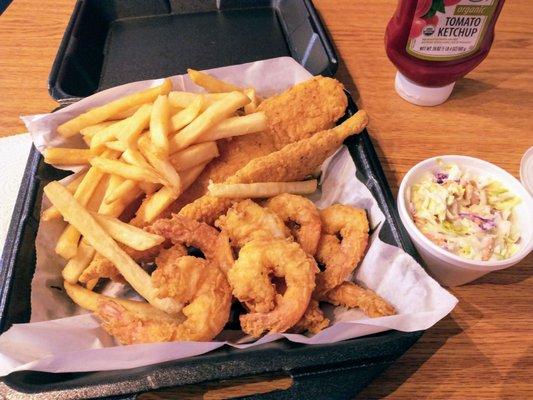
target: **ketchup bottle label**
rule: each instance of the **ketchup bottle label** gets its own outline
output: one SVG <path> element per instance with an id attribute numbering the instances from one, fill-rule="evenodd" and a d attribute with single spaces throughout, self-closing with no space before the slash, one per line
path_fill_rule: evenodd
<path id="1" fill-rule="evenodd" d="M 477 51 L 481 43 L 486 30 L 490 23 L 499 0 L 418 0 L 406 48 L 407 52 L 417 58 L 425 60 L 448 61 L 463 58 Z"/>

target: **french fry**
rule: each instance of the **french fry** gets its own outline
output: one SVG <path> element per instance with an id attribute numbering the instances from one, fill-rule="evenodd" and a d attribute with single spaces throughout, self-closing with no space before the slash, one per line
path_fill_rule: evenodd
<path id="1" fill-rule="evenodd" d="M 43 221 L 47 221 L 56 218 L 60 217 L 59 212 L 52 206 L 42 212 L 40 219 Z M 76 190 L 84 178 L 87 172 L 83 172 L 74 179 L 67 184 L 66 187 L 71 193 L 75 193 Z"/>
<path id="2" fill-rule="evenodd" d="M 119 99 L 115 100 L 110 103 L 94 108 L 64 123 L 57 127 L 57 132 L 62 136 L 66 138 L 77 134 L 80 130 L 89 126 L 97 124 L 106 120 L 121 112 L 125 111 L 133 107 L 152 102 L 160 95 L 166 95 L 171 90 L 172 86 L 170 79 L 165 79 L 162 85 L 132 94 Z"/>
<path id="3" fill-rule="evenodd" d="M 127 162 L 131 164 L 146 168 L 151 169 L 152 167 L 139 151 L 129 148 L 122 155 L 122 159 Z M 154 192 L 159 189 L 160 185 L 158 184 L 147 182 L 138 182 L 138 187 L 147 194 L 150 194 Z M 149 142 L 148 138 L 145 139 Z"/>
<path id="4" fill-rule="evenodd" d="M 173 317 L 175 322 L 175 316 L 171 317 L 160 310 L 145 302 L 119 298 L 115 298 L 97 293 L 76 284 L 71 283 L 65 280 L 64 285 L 66 293 L 76 304 L 85 309 L 93 312 L 97 310 L 101 302 L 106 301 L 112 301 L 117 303 L 137 315 L 147 318 L 156 318 L 164 320 L 171 320 Z"/>
<path id="5" fill-rule="evenodd" d="M 110 149 L 117 151 L 123 152 L 127 150 L 128 148 L 122 141 L 118 140 L 113 140 L 115 141 L 110 141 L 105 143 L 105 146 Z"/>
<path id="6" fill-rule="evenodd" d="M 129 193 L 136 190 L 139 186 L 139 182 L 132 180 L 129 179 L 125 180 L 117 187 L 104 198 L 104 203 L 108 204 L 112 203 L 124 197 Z"/>
<path id="7" fill-rule="evenodd" d="M 109 120 L 118 120 L 125 119 L 132 116 L 138 109 L 141 106 L 135 106 L 126 110 L 116 114 L 109 118 Z"/>
<path id="8" fill-rule="evenodd" d="M 152 104 L 145 104 L 140 107 L 132 116 L 128 118 L 126 126 L 123 129 L 116 133 L 116 138 L 126 145 L 127 147 L 131 147 L 139 137 L 143 130 L 148 128 L 150 124 L 150 120 L 152 111 Z"/>
<path id="9" fill-rule="evenodd" d="M 166 183 L 156 172 L 150 169 L 128 164 L 120 161 L 107 159 L 102 157 L 95 157 L 90 160 L 92 166 L 106 173 L 118 175 L 130 180 L 158 183 Z"/>
<path id="10" fill-rule="evenodd" d="M 78 243 L 80 240 L 80 233 L 71 225 L 67 225 L 56 243 L 55 252 L 62 257 L 69 260 L 76 256 L 79 247 Z M 89 210 L 97 210 L 101 204 L 108 184 L 109 176 L 104 176 L 98 183 L 95 189 L 89 198 L 83 200 L 88 202 L 86 205 Z"/>
<path id="11" fill-rule="evenodd" d="M 122 159 L 128 163 L 134 165 L 136 165 L 142 167 L 150 168 L 150 164 L 148 162 L 141 153 L 140 151 L 132 149 L 133 148 L 128 148 L 122 155 Z M 140 140 L 149 142 L 149 140 L 147 136 L 143 136 Z"/>
<path id="12" fill-rule="evenodd" d="M 82 140 L 84 141 L 88 148 L 89 147 L 90 149 L 91 141 L 91 137 L 87 136 L 82 136 Z"/>
<path id="13" fill-rule="evenodd" d="M 118 218 L 129 205 L 140 196 L 142 195 L 141 189 L 137 188 L 136 189 L 123 195 L 123 197 L 111 203 L 107 204 L 104 202 L 101 206 L 99 210 L 99 214 L 107 215 Z"/>
<path id="14" fill-rule="evenodd" d="M 228 93 L 197 93 L 178 91 L 173 91 L 168 94 L 169 104 L 170 102 L 171 107 L 178 108 L 187 108 L 197 97 L 202 97 L 203 101 L 202 109 L 206 108 L 210 105 L 217 101 L 226 97 Z"/>
<path id="15" fill-rule="evenodd" d="M 173 165 L 167 159 L 160 157 L 155 152 L 153 147 L 147 137 L 144 137 L 139 140 L 139 147 L 143 156 L 145 157 L 152 166 L 167 182 L 176 195 L 180 192 L 180 176 L 176 171 Z"/>
<path id="16" fill-rule="evenodd" d="M 69 260 L 76 256 L 78 249 L 78 243 L 80 239 L 80 233 L 71 225 L 67 225 L 60 236 L 56 244 L 55 249 L 56 254 L 57 254 L 63 258 Z"/>
<path id="17" fill-rule="evenodd" d="M 171 129 L 174 133 L 178 131 L 187 125 L 195 119 L 201 111 L 204 103 L 202 96 L 197 96 L 191 103 L 188 107 L 179 112 L 172 116 L 171 121 Z"/>
<path id="18" fill-rule="evenodd" d="M 165 238 L 161 236 L 146 231 L 142 229 L 121 221 L 119 219 L 94 213 L 92 213 L 93 216 L 101 227 L 102 226 L 111 237 L 118 242 L 122 243 L 136 250 L 143 251 L 154 247 L 164 242 Z"/>
<path id="19" fill-rule="evenodd" d="M 150 138 L 157 155 L 163 157 L 167 157 L 169 152 L 169 147 L 168 136 L 171 130 L 170 117 L 170 108 L 167 96 L 159 96 L 154 103 L 152 109 L 150 120 Z"/>
<path id="20" fill-rule="evenodd" d="M 184 171 L 197 165 L 202 164 L 211 160 L 219 155 L 218 148 L 215 142 L 207 142 L 195 144 L 190 146 L 185 149 L 175 153 L 169 158 L 170 162 L 178 172 Z"/>
<path id="21" fill-rule="evenodd" d="M 80 130 L 80 132 L 83 136 L 91 138 L 97 133 L 102 130 L 117 122 L 118 121 L 106 121 L 93 125 L 87 126 L 87 127 Z"/>
<path id="22" fill-rule="evenodd" d="M 254 88 L 248 88 L 244 90 L 244 92 L 250 99 L 250 103 L 244 106 L 244 113 L 247 114 L 255 113 L 259 104 L 259 99 Z"/>
<path id="23" fill-rule="evenodd" d="M 135 223 L 142 226 L 152 222 L 154 220 L 177 198 L 169 187 L 162 187 L 160 190 L 144 200 L 136 214 Z M 181 177 L 181 184 L 182 182 L 181 190 L 184 191 L 194 182 L 201 173 L 207 164 L 206 162 L 205 164 L 198 165 L 182 172 Z"/>
<path id="24" fill-rule="evenodd" d="M 153 306 L 169 313 L 174 314 L 180 311 L 183 305 L 174 301 L 170 298 L 160 299 L 157 295 L 158 291 L 152 284 L 149 274 L 140 267 L 112 238 L 96 221 L 89 211 L 84 208 L 72 195 L 69 191 L 60 184 L 54 181 L 44 187 L 44 193 L 61 213 L 64 219 L 80 231 L 87 243 L 93 247 L 96 251 L 113 263 L 118 270 L 130 285 Z"/>
<path id="25" fill-rule="evenodd" d="M 214 141 L 229 137 L 238 136 L 265 131 L 268 127 L 267 118 L 265 112 L 257 112 L 246 115 L 231 117 L 223 121 L 211 129 L 200 136 L 197 141 L 199 142 Z M 175 147 L 174 141 L 171 141 L 171 155 Z"/>
<path id="26" fill-rule="evenodd" d="M 63 279 L 68 282 L 74 284 L 77 282 L 80 276 L 85 269 L 89 264 L 96 253 L 93 247 L 83 240 L 81 240 L 77 249 L 76 255 L 68 261 L 62 272 Z"/>
<path id="27" fill-rule="evenodd" d="M 216 93 L 238 91 L 243 91 L 239 87 L 224 81 L 218 79 L 212 76 L 202 72 L 191 69 L 187 70 L 188 75 L 193 82 L 197 85 L 202 87 L 211 93 Z"/>
<path id="28" fill-rule="evenodd" d="M 45 149 L 44 154 L 44 161 L 49 164 L 58 165 L 72 165 L 87 164 L 94 155 L 91 151 L 87 149 L 65 148 L 50 147 Z"/>
<path id="29" fill-rule="evenodd" d="M 193 143 L 207 131 L 219 123 L 240 108 L 250 102 L 249 98 L 241 92 L 230 92 L 227 96 L 211 105 L 194 120 L 188 125 L 176 134 L 173 138 L 173 147 L 176 151 L 187 147 Z"/>
<path id="30" fill-rule="evenodd" d="M 127 128 L 128 124 L 128 119 L 118 121 L 113 124 L 94 134 L 91 139 L 91 143 L 90 147 L 93 152 L 97 152 L 99 150 L 104 147 L 107 142 L 116 140 L 118 133 Z"/>
<path id="31" fill-rule="evenodd" d="M 102 171 L 92 167 L 85 174 L 83 178 L 75 190 L 74 197 L 84 205 L 86 205 L 104 175 Z M 42 213 L 41 220 L 46 221 L 60 217 L 60 213 L 54 207 L 50 207 Z M 119 153 L 112 150 L 106 150 L 100 157 L 114 158 L 118 157 Z"/>
<path id="32" fill-rule="evenodd" d="M 232 198 L 269 198 L 284 193 L 301 194 L 310 194 L 316 191 L 317 187 L 317 179 L 312 180 L 291 182 L 267 182 L 243 184 L 233 184 L 217 183 L 209 182 L 208 189 L 210 195 L 215 197 Z"/>

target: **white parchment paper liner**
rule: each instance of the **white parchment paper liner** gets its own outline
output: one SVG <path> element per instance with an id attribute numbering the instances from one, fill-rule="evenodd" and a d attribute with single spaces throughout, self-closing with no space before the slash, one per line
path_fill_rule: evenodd
<path id="1" fill-rule="evenodd" d="M 382 242 L 378 237 L 380 227 L 385 218 L 378 205 L 365 185 L 356 178 L 354 164 L 347 150 L 343 147 L 323 165 L 322 192 L 314 195 L 313 200 L 320 209 L 337 202 L 367 208 L 373 232 L 369 250 L 355 274 L 354 279 L 387 299 L 397 309 L 398 315 L 370 319 L 357 310 L 348 310 L 341 307 L 326 307 L 326 312 L 333 322 L 330 327 L 311 337 L 297 334 L 269 334 L 254 342 L 237 331 L 225 331 L 212 342 L 180 342 L 118 346 L 100 326 L 96 318 L 75 306 L 61 290 L 62 282 L 60 271 L 65 261 L 56 256 L 53 250 L 57 238 L 65 225 L 58 220 L 40 224 L 36 243 L 37 253 L 36 271 L 32 284 L 32 314 L 30 323 L 15 325 L 0 337 L 0 376 L 22 370 L 35 370 L 53 372 L 65 372 L 126 369 L 203 354 L 226 344 L 238 348 L 255 346 L 285 337 L 290 341 L 309 344 L 331 343 L 393 329 L 401 331 L 414 331 L 428 329 L 453 309 L 457 300 L 428 275 L 414 259 L 402 250 Z M 291 58 L 285 57 L 210 70 L 212 74 L 240 86 L 255 86 L 261 96 L 270 96 L 310 77 L 309 73 Z M 161 80 L 132 83 L 103 91 L 52 114 L 23 117 L 37 147 L 41 152 L 46 146 L 66 144 L 55 132 L 56 126 L 85 110 L 138 90 L 159 84 Z M 199 91 L 186 76 L 176 76 L 172 78 L 175 87 L 191 91 Z M 122 285 L 112 284 L 107 292 L 126 294 Z M 81 145 L 78 139 L 70 139 L 70 145 Z M 43 206 L 49 205 L 45 198 Z"/>

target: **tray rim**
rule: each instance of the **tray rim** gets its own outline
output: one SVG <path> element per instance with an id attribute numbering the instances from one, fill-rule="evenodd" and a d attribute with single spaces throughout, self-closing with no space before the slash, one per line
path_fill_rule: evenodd
<path id="1" fill-rule="evenodd" d="M 370 166 L 370 175 L 376 175 L 374 184 L 379 188 L 385 205 L 378 203 L 387 221 L 392 228 L 392 233 L 397 243 L 393 245 L 401 247 L 418 261 L 417 252 L 404 229 L 395 207 L 391 191 L 376 154 L 368 131 L 365 129 L 361 134 L 351 137 L 345 143 L 350 151 L 351 157 L 355 157 L 351 150 L 355 147 L 351 140 L 361 140 L 361 145 L 365 150 L 363 155 Z M 24 175 L 15 209 L 22 211 L 18 219 L 14 211 L 8 235 L 11 239 L 9 243 L 19 243 L 27 219 L 31 217 L 39 191 L 39 178 L 36 173 L 42 162 L 42 156 L 33 146 Z M 411 343 L 399 354 L 404 352 L 421 337 L 424 331 L 404 332 L 389 330 L 379 334 L 361 337 L 324 345 L 314 345 L 302 347 L 311 347 L 318 351 L 339 347 L 354 345 L 361 341 L 396 337 L 400 340 L 405 340 Z M 8 283 L 14 269 L 17 250 L 13 248 L 8 253 L 8 258 L 2 254 L 0 276 L 0 332 L 5 330 L 5 308 L 10 288 Z M 285 340 L 280 340 L 252 348 L 259 356 L 264 353 L 268 355 L 273 349 L 267 348 L 271 345 L 275 346 L 277 352 L 290 351 L 298 352 L 299 345 Z M 201 363 L 203 357 L 214 353 L 210 352 L 205 354 L 185 359 L 149 365 L 141 368 L 152 368 L 156 371 L 168 365 L 172 369 L 171 364 L 186 362 Z M 150 387 L 144 387 L 143 391 L 176 386 L 182 386 L 183 382 L 177 383 L 156 385 L 154 377 Z M 356 112 L 357 108 L 349 92 L 345 91 L 348 98 L 348 106 L 345 115 L 352 115 Z M 16 388 L 9 385 L 10 378 L 13 374 L 0 379 L 0 382 L 8 387 L 10 391 L 20 393 Z M 238 358 L 240 349 L 236 349 L 223 346 L 224 351 L 229 351 L 234 361 Z M 132 394 L 128 391 L 119 393 L 106 393 L 105 396 Z M 224 378 L 235 378 L 241 376 L 249 375 L 249 371 L 242 374 L 235 374 Z M 211 379 L 201 379 L 196 381 L 187 382 L 188 384 L 206 382 Z M 66 388 L 58 391 L 64 394 L 70 393 L 73 389 Z M 87 390 L 98 386 L 88 385 L 83 388 Z M 250 373 L 264 373 L 269 371 L 263 370 Z M 128 378 L 123 378 L 118 383 L 124 383 Z M 320 367 L 327 368 L 328 364 L 320 364 Z M 50 393 L 48 390 L 36 393 Z M 186 364 L 177 368 L 186 368 Z M 11 265 L 5 265 L 7 260 Z M 6 239 L 6 250 L 8 242 Z M 152 374 L 157 375 L 153 370 Z M 31 373 L 37 371 L 27 371 Z"/>

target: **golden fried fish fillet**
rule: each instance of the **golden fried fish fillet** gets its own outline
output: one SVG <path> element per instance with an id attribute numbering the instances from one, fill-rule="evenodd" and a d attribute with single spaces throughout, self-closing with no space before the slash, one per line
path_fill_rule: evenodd
<path id="1" fill-rule="evenodd" d="M 209 180 L 216 182 L 222 182 L 245 165 L 251 160 L 279 150 L 288 144 L 311 136 L 317 132 L 333 127 L 335 122 L 343 115 L 347 106 L 347 98 L 342 84 L 335 79 L 318 76 L 296 85 L 278 95 L 265 99 L 259 106 L 257 111 L 265 112 L 268 123 L 268 129 L 264 132 L 224 139 L 217 142 L 220 155 L 208 164 L 205 169 L 195 182 L 169 209 L 168 213 L 179 211 L 185 205 L 193 201 L 206 193 Z"/>
<path id="2" fill-rule="evenodd" d="M 368 121 L 367 113 L 361 110 L 335 128 L 317 133 L 310 137 L 287 145 L 279 150 L 264 156 L 253 159 L 224 182 L 231 183 L 278 182 L 301 180 L 312 173 L 330 156 L 339 148 L 348 136 L 362 132 Z M 180 209 L 179 214 L 186 217 L 211 224 L 231 206 L 234 200 L 225 198 L 217 198 L 209 195 L 205 195 Z"/>

